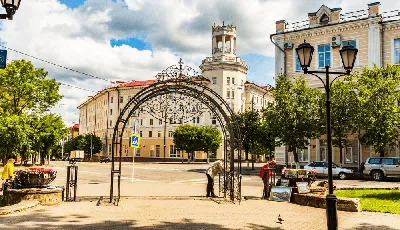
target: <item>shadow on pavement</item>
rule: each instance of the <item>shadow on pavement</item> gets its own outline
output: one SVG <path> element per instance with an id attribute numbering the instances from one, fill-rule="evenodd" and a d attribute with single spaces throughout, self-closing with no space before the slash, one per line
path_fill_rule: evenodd
<path id="1" fill-rule="evenodd" d="M 195 222 L 191 219 L 184 218 L 177 222 L 172 222 L 166 221 L 148 226 L 138 226 L 138 221 L 134 220 L 105 221 L 97 223 L 85 223 L 85 219 L 89 219 L 89 216 L 79 215 L 70 215 L 69 217 L 59 216 L 52 216 L 45 214 L 39 210 L 35 214 L 31 214 L 22 216 L 7 216 L 0 226 L 5 225 L 0 229 L 24 229 L 24 228 L 45 230 L 58 228 L 59 229 L 79 229 L 83 230 L 104 229 L 148 229 L 146 230 L 159 229 L 230 229 L 218 224 Z M 247 225 L 252 229 L 282 229 L 280 228 L 272 228 L 267 226 L 252 224 Z"/>
<path id="2" fill-rule="evenodd" d="M 359 225 L 348 229 L 346 230 L 360 230 L 371 229 L 388 230 L 398 230 L 394 228 L 393 228 L 383 225 L 373 225 L 365 223 Z"/>

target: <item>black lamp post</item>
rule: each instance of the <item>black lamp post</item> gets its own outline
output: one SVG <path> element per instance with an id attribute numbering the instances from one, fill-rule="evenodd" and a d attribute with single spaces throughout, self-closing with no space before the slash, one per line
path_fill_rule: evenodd
<path id="1" fill-rule="evenodd" d="M 6 12 L 6 14 L 0 14 L 0 19 L 7 19 L 12 20 L 13 18 L 13 16 L 18 9 L 20 5 L 21 0 L 1 0 L 2 7 L 5 8 Z"/>
<path id="2" fill-rule="evenodd" d="M 354 65 L 358 51 L 355 47 L 349 45 L 347 46 L 343 46 L 341 50 L 339 51 L 342 59 L 343 66 L 346 72 L 329 72 L 329 66 L 325 66 L 325 71 L 309 71 L 308 69 L 311 63 L 312 57 L 315 48 L 304 40 L 304 43 L 299 45 L 296 50 L 300 64 L 305 74 L 310 74 L 316 76 L 323 83 L 326 93 L 326 117 L 327 123 L 326 127 L 327 131 L 328 159 L 328 177 L 329 193 L 326 197 L 326 202 L 327 226 L 329 230 L 338 230 L 337 211 L 337 199 L 333 192 L 332 162 L 332 148 L 331 125 L 331 116 L 330 112 L 331 108 L 330 93 L 331 84 L 339 77 L 345 75 L 349 75 Z M 339 74 L 339 76 L 335 77 L 331 83 L 329 79 L 329 74 Z M 325 81 L 319 76 L 314 73 L 325 73 L 326 77 Z"/>

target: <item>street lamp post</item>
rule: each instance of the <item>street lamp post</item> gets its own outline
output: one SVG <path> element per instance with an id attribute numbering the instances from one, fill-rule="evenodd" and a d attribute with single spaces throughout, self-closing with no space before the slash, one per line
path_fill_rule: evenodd
<path id="1" fill-rule="evenodd" d="M 13 16 L 18 9 L 20 5 L 21 0 L 1 0 L 2 7 L 5 8 L 6 12 L 6 14 L 0 14 L 0 19 L 7 19 L 12 20 L 13 18 Z"/>
<path id="2" fill-rule="evenodd" d="M 326 118 L 327 122 L 326 126 L 328 151 L 328 177 L 329 193 L 326 197 L 326 204 L 327 224 L 328 230 L 338 230 L 337 215 L 337 199 L 333 192 L 332 162 L 332 148 L 331 125 L 331 116 L 330 112 L 331 108 L 330 93 L 331 84 L 339 77 L 345 75 L 349 75 L 354 66 L 354 65 L 358 51 L 355 47 L 349 45 L 347 46 L 343 46 L 341 50 L 339 51 L 342 59 L 343 66 L 346 72 L 329 72 L 329 65 L 325 66 L 325 71 L 309 71 L 308 69 L 310 66 L 314 49 L 315 48 L 304 40 L 304 43 L 299 45 L 296 50 L 300 64 L 305 74 L 310 74 L 316 76 L 323 83 L 326 93 Z M 340 74 L 336 77 L 330 83 L 329 74 Z M 325 82 L 323 80 L 320 76 L 316 75 L 316 73 L 325 73 L 326 77 Z"/>

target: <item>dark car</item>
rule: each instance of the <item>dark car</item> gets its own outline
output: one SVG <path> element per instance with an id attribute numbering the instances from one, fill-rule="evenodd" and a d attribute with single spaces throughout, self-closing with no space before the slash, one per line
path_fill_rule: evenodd
<path id="1" fill-rule="evenodd" d="M 104 163 L 102 162 L 107 163 L 111 161 L 112 160 L 108 157 L 100 159 L 100 163 Z"/>

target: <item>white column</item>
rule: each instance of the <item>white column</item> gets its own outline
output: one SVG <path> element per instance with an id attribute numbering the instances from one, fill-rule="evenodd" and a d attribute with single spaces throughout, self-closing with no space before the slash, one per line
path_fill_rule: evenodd
<path id="1" fill-rule="evenodd" d="M 275 71 L 276 75 L 275 78 L 281 74 L 285 73 L 284 72 L 284 53 L 277 47 L 275 47 Z M 282 47 L 281 44 L 278 43 L 278 45 Z"/>
<path id="2" fill-rule="evenodd" d="M 222 35 L 222 54 L 226 53 L 225 52 L 225 35 Z"/>
<path id="3" fill-rule="evenodd" d="M 233 46 L 234 48 L 233 43 L 233 36 L 230 36 L 230 53 L 233 54 L 233 48 L 234 50 Z"/>
<path id="4" fill-rule="evenodd" d="M 376 64 L 379 68 L 381 65 L 381 53 L 380 32 L 380 25 L 376 22 L 370 22 L 370 24 L 368 30 L 368 67 L 371 68 L 373 67 L 373 64 Z"/>
<path id="5" fill-rule="evenodd" d="M 215 35 L 214 37 L 213 35 L 212 42 L 212 54 L 214 54 L 214 51 L 216 47 L 217 49 L 216 39 Z"/>

